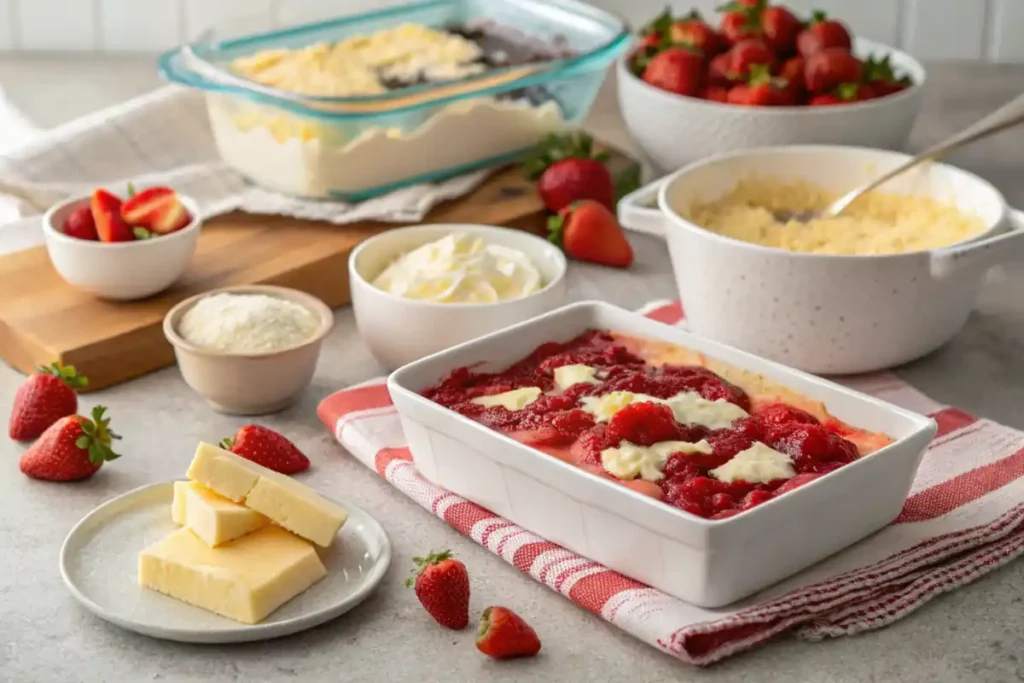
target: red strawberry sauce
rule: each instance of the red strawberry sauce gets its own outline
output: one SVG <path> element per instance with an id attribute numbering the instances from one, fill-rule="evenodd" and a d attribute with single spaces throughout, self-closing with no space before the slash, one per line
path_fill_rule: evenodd
<path id="1" fill-rule="evenodd" d="M 422 392 L 426 398 L 596 475 L 604 477 L 703 518 L 721 519 L 752 508 L 859 458 L 857 445 L 843 437 L 858 431 L 833 418 L 822 421 L 800 408 L 777 402 L 752 401 L 745 391 L 702 366 L 649 363 L 607 331 L 590 330 L 565 343 L 548 342 L 500 373 L 480 373 L 464 367 L 455 370 L 439 384 Z M 752 414 L 718 430 L 678 423 L 668 407 L 648 402 L 631 404 L 606 423 L 595 423 L 593 416 L 579 407 L 581 397 L 602 395 L 616 390 L 669 398 L 683 392 L 695 392 L 709 400 L 726 399 Z M 669 458 L 660 481 L 619 480 L 604 470 L 599 453 L 624 441 L 646 446 L 665 441 L 695 442 L 706 438 L 713 448 L 713 454 L 675 454 Z M 758 441 L 791 456 L 796 476 L 764 483 L 719 481 L 708 473 Z M 471 402 L 475 398 L 525 387 L 540 387 L 545 393 L 521 410 L 511 411 L 501 406 L 487 407 Z M 560 392 L 554 382 L 553 369 L 575 363 L 599 368 L 598 384 L 578 383 Z"/>

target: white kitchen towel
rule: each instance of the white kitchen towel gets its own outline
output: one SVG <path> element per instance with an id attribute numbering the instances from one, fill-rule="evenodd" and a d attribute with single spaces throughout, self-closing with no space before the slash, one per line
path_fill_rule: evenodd
<path id="1" fill-rule="evenodd" d="M 356 203 L 299 199 L 265 191 L 250 184 L 220 161 L 208 123 L 203 94 L 175 86 L 166 86 L 122 104 L 82 118 L 37 136 L 33 141 L 0 155 L 0 199 L 18 207 L 23 215 L 37 214 L 59 199 L 75 194 L 86 194 L 99 185 L 115 191 L 132 181 L 137 185 L 167 184 L 196 200 L 207 217 L 238 209 L 255 214 L 278 214 L 342 224 L 365 220 L 405 223 L 419 222 L 437 203 L 463 195 L 479 184 L 491 171 L 482 170 L 434 184 L 413 185 L 379 197 Z M 4 227 L 0 225 L 0 252 L 11 250 L 4 247 Z M 15 198 L 24 194 L 31 200 L 26 203 Z"/>
<path id="2" fill-rule="evenodd" d="M 322 421 L 354 456 L 431 513 L 541 583 L 638 638 L 686 662 L 706 665 L 764 642 L 788 630 L 807 640 L 854 634 L 888 625 L 912 612 L 936 596 L 977 579 L 1024 553 L 1024 433 L 934 402 L 892 374 L 882 373 L 843 381 L 847 385 L 912 410 L 931 415 L 938 423 L 938 433 L 924 456 L 902 512 L 892 524 L 851 547 L 740 603 L 716 610 L 689 605 L 562 548 L 422 478 L 416 469 L 383 378 L 337 392 L 323 400 L 317 411 Z M 683 313 L 679 302 L 658 302 L 643 309 L 649 317 L 670 324 L 682 324 Z"/>

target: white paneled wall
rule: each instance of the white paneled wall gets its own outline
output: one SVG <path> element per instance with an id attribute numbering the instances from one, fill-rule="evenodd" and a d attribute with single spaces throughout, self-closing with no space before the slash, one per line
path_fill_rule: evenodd
<path id="1" fill-rule="evenodd" d="M 198 35 L 205 29 L 216 27 L 236 35 L 398 4 L 403 0 L 0 0 L 0 50 L 57 50 L 125 52 L 157 52 Z M 847 21 L 857 33 L 882 42 L 900 45 L 923 59 L 981 59 L 1000 62 L 1024 62 L 1024 0 L 789 0 L 788 5 L 803 13 L 820 8 Z M 618 13 L 637 25 L 661 10 L 667 0 L 589 0 L 595 4 Z M 671 4 L 680 12 L 695 6 L 707 15 L 726 0 L 671 0 Z"/>

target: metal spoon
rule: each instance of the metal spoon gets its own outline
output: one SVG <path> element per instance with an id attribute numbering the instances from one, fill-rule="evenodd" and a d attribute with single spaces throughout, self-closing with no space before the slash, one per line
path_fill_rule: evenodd
<path id="1" fill-rule="evenodd" d="M 774 211 L 774 217 L 781 222 L 793 220 L 804 222 L 811 220 L 836 217 L 842 213 L 852 202 L 896 176 L 924 162 L 938 159 L 949 153 L 973 142 L 995 134 L 1024 122 L 1024 93 L 1005 105 L 967 128 L 939 143 L 921 152 L 899 166 L 867 184 L 851 191 L 836 200 L 824 209 L 800 212 L 785 210 Z"/>

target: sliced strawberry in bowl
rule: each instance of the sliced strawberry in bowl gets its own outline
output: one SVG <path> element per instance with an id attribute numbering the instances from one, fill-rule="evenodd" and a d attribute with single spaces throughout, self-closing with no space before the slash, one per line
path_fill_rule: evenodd
<path id="1" fill-rule="evenodd" d="M 122 242 L 133 241 L 135 237 L 130 226 L 121 216 L 122 202 L 117 196 L 103 189 L 97 189 L 91 195 L 90 208 L 96 231 L 101 241 L 106 242 Z"/>
<path id="2" fill-rule="evenodd" d="M 130 225 L 143 228 L 157 234 L 168 234 L 185 227 L 191 222 L 192 216 L 179 199 L 175 191 L 167 187 L 151 187 L 135 194 L 123 203 L 120 208 L 121 218 Z"/>

